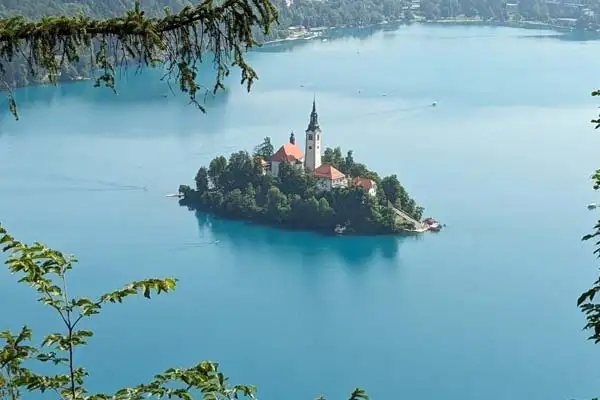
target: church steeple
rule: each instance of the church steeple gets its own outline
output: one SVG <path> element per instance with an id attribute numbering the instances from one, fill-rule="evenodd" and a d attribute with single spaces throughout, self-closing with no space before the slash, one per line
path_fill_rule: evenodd
<path id="1" fill-rule="evenodd" d="M 316 109 L 316 101 L 313 96 L 313 104 L 308 127 L 306 131 L 305 150 L 305 154 L 304 165 L 307 170 L 313 171 L 321 165 L 321 149 L 322 133 L 320 127 L 319 128 L 318 115 Z"/>
<path id="2" fill-rule="evenodd" d="M 310 115 L 310 121 L 308 126 L 308 130 L 313 131 L 317 128 L 319 128 L 318 115 L 316 109 L 316 99 L 317 98 L 313 97 L 313 102 L 312 111 Z"/>

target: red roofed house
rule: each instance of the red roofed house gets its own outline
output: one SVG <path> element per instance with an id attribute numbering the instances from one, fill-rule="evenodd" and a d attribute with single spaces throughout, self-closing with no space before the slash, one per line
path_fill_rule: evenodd
<path id="1" fill-rule="evenodd" d="M 317 185 L 320 189 L 325 190 L 330 190 L 337 187 L 346 187 L 348 180 L 346 176 L 341 172 L 329 164 L 323 164 L 314 170 L 314 175 L 317 181 Z"/>
<path id="2" fill-rule="evenodd" d="M 304 154 L 301 149 L 296 143 L 295 140 L 294 133 L 292 132 L 290 137 L 289 142 L 280 147 L 278 151 L 271 157 L 271 174 L 276 177 L 278 176 L 280 163 L 285 162 L 291 163 L 293 165 L 298 165 L 301 169 L 304 164 Z"/>
<path id="3" fill-rule="evenodd" d="M 357 178 L 354 178 L 352 183 L 359 186 L 363 187 L 368 194 L 372 196 L 376 196 L 376 185 L 375 181 L 372 180 L 367 178 L 359 177 L 355 177 Z"/>

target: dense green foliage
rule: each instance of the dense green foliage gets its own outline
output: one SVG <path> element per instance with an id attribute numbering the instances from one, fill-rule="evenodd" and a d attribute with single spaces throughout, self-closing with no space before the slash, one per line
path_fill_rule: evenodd
<path id="1" fill-rule="evenodd" d="M 23 16 L 29 19 L 38 20 L 48 16 L 75 16 L 82 13 L 92 18 L 108 18 L 120 16 L 124 14 L 131 9 L 133 5 L 133 1 L 129 0 L 79 0 L 75 2 L 67 0 L 3 0 L 0 4 L 0 18 L 4 18 L 18 16 Z M 140 5 L 143 10 L 151 16 L 157 17 L 163 15 L 165 7 L 170 7 L 173 11 L 178 12 L 186 5 L 191 5 L 192 1 L 182 0 L 143 0 Z"/>
<path id="2" fill-rule="evenodd" d="M 596 30 L 600 25 L 600 3 L 585 0 L 564 4 L 562 2 L 550 3 L 543 0 L 522 0 L 518 1 L 496 0 L 332 0 L 325 1 L 311 0 L 294 0 L 292 5 L 288 7 L 286 0 L 273 0 L 279 12 L 280 24 L 264 39 L 270 40 L 289 36 L 288 27 L 303 26 L 307 28 L 353 26 L 362 26 L 397 20 L 409 22 L 416 19 L 431 21 L 447 19 L 463 20 L 468 19 L 477 19 L 496 24 L 510 23 L 514 25 L 525 21 L 543 23 L 561 27 L 572 23 L 560 20 L 562 18 L 572 18 L 576 20 L 573 26 L 582 29 Z"/>
<path id="3" fill-rule="evenodd" d="M 429 20 L 449 18 L 479 18 L 486 21 L 503 23 L 509 21 L 515 22 L 526 21 L 550 24 L 555 27 L 566 26 L 581 29 L 596 30 L 600 25 L 600 2 L 583 0 L 569 2 L 550 2 L 542 0 L 521 0 L 517 1 L 495 0 L 421 0 L 420 15 Z"/>
<path id="4" fill-rule="evenodd" d="M 369 195 L 360 185 L 350 185 L 346 188 L 335 188 L 330 191 L 319 191 L 313 176 L 294 165 L 281 163 L 277 179 L 265 172 L 260 161 L 262 157 L 273 152 L 270 139 L 266 138 L 264 143 L 257 147 L 253 156 L 244 150 L 234 153 L 227 159 L 222 156 L 214 158 L 207 168 L 201 167 L 195 177 L 195 190 L 183 184 L 179 190 L 184 196 L 180 203 L 194 210 L 206 210 L 225 217 L 248 220 L 271 225 L 327 232 L 332 232 L 337 225 L 346 227 L 348 232 L 363 234 L 386 234 L 415 229 L 411 223 L 398 220 L 386 204 L 388 200 L 404 210 L 416 219 L 420 219 L 423 209 L 417 206 L 394 176 L 381 179 L 377 174 L 367 169 L 363 164 L 355 163 L 350 150 L 344 159 L 339 148 L 326 150 L 323 159 L 324 164 L 329 162 L 348 175 L 368 177 L 375 181 L 379 189 L 376 196 Z"/>

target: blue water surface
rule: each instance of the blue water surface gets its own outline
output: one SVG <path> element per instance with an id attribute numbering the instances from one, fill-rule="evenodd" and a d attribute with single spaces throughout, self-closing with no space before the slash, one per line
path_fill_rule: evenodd
<path id="1" fill-rule="evenodd" d="M 97 335 L 76 358 L 89 369 L 91 390 L 108 391 L 144 382 L 163 369 L 208 359 L 218 361 L 234 383 L 257 384 L 261 399 L 311 399 L 321 394 L 339 400 L 357 386 L 367 389 L 374 399 L 549 400 L 586 399 L 598 394 L 600 378 L 596 363 L 598 348 L 585 340 L 584 319 L 574 304 L 579 293 L 594 281 L 596 271 L 591 247 L 579 240 L 596 222 L 586 204 L 596 200 L 589 177 L 598 164 L 599 137 L 588 121 L 596 115 L 596 103 L 589 95 L 597 81 L 599 42 L 563 41 L 549 33 L 502 28 L 416 25 L 394 29 L 347 32 L 330 40 L 272 46 L 247 56 L 261 77 L 250 94 L 232 78 L 227 92 L 210 101 L 205 115 L 188 105 L 184 96 L 173 96 L 157 71 L 121 78 L 118 96 L 87 83 L 18 90 L 21 120 L 15 122 L 5 110 L 0 126 L 0 220 L 18 239 L 38 240 L 77 256 L 81 261 L 70 278 L 71 294 L 96 296 L 136 278 L 171 275 L 181 280 L 177 292 L 151 300 L 134 299 L 122 306 L 111 306 L 87 324 Z M 302 137 L 315 93 L 325 145 L 353 149 L 355 158 L 384 174 L 395 174 L 429 214 L 448 225 L 441 233 L 414 238 L 380 237 L 324 237 L 309 233 L 280 231 L 191 213 L 166 196 L 183 183 L 191 184 L 197 168 L 217 155 L 255 146 L 267 135 L 277 144 L 285 142 L 293 129 Z M 59 327 L 56 317 L 36 302 L 34 293 L 5 271 L 0 271 L 1 328 L 16 329 L 27 322 L 40 336 Z"/>

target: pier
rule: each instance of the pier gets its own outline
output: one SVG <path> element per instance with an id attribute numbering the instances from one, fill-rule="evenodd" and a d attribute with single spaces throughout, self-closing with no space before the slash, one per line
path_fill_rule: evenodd
<path id="1" fill-rule="evenodd" d="M 400 209 L 396 208 L 388 199 L 387 203 L 388 207 L 393 210 L 398 217 L 415 225 L 415 229 L 411 232 L 420 233 L 425 232 L 430 230 L 430 227 L 426 224 L 411 217 L 407 213 Z"/>

